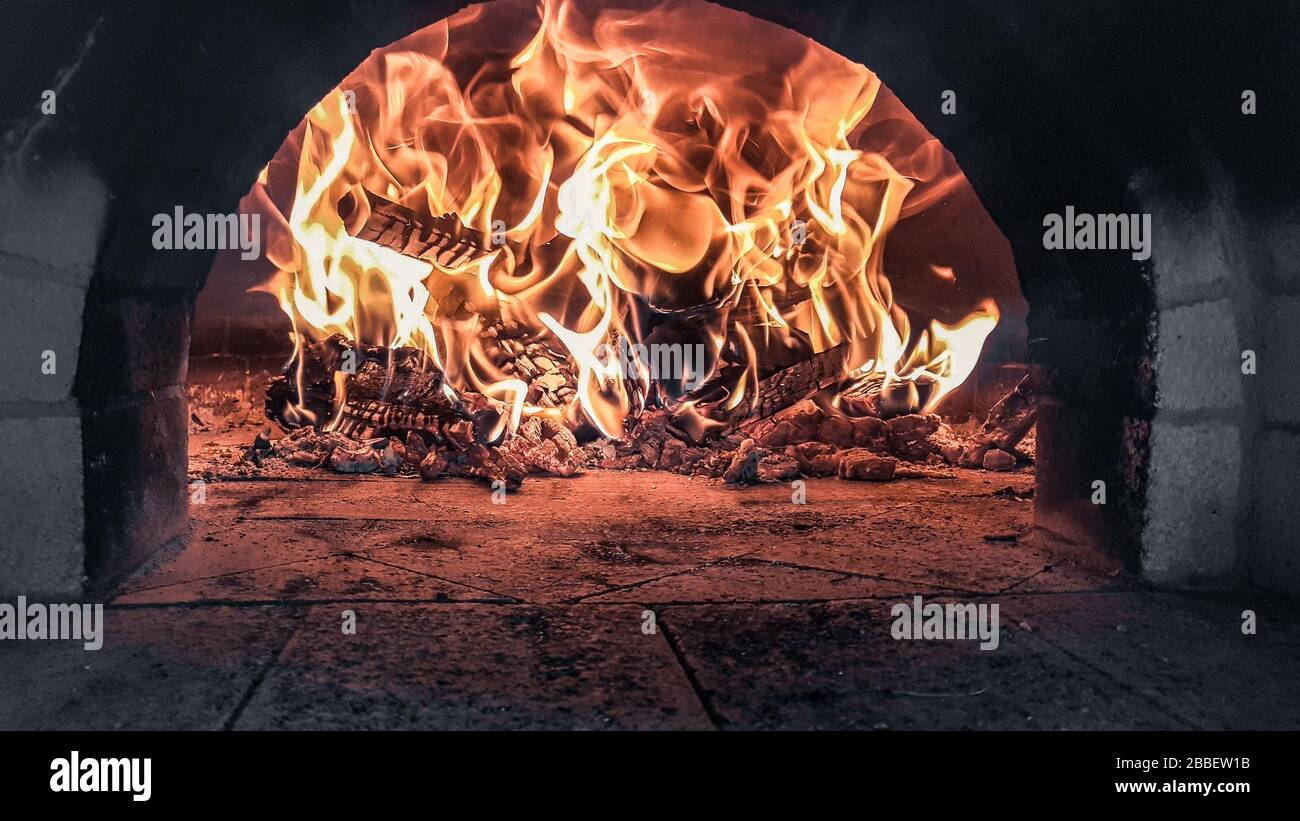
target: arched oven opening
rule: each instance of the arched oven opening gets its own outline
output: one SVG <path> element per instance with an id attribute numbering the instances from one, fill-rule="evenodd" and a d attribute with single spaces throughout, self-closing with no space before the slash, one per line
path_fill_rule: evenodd
<path id="1" fill-rule="evenodd" d="M 923 531 L 940 512 L 916 501 L 935 494 L 970 500 L 965 539 L 990 543 L 1029 537 L 1038 406 L 1050 389 L 1045 371 L 1028 366 L 1024 301 L 1010 247 L 955 160 L 872 72 L 788 29 L 711 4 L 686 2 L 613 9 L 584 4 L 499 2 L 467 10 L 376 51 L 305 115 L 241 201 L 240 231 L 261 227 L 264 254 L 235 246 L 219 254 L 198 304 L 190 369 L 192 482 L 386 477 L 392 493 L 407 493 L 403 478 L 448 482 L 419 494 L 424 516 L 467 533 L 478 519 L 472 507 L 440 504 L 441 496 L 501 504 L 543 482 L 581 480 L 593 498 L 639 496 L 645 511 L 689 505 L 701 486 L 738 489 L 723 517 L 745 517 L 745 487 L 767 484 L 764 501 L 851 506 L 866 532 L 881 505 L 913 510 L 905 526 Z M 528 519 L 569 522 L 571 541 L 595 540 L 607 525 L 600 508 L 578 512 L 538 502 Z M 685 515 L 635 537 L 675 542 L 699 526 Z M 312 498 L 335 492 L 332 485 L 309 483 L 287 492 Z M 863 483 L 825 495 L 825 481 Z"/>

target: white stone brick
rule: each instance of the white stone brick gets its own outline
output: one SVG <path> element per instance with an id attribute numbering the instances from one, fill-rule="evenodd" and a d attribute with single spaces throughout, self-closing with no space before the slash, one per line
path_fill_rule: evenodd
<path id="1" fill-rule="evenodd" d="M 3 364 L 0 368 L 0 396 L 5 401 L 60 401 L 70 398 L 76 375 L 81 338 L 85 293 L 81 288 L 60 283 L 5 275 L 6 260 L 0 257 L 0 289 L 5 294 L 4 307 L 0 311 L 0 349 L 3 353 Z M 54 374 L 43 372 L 46 350 L 54 352 Z"/>
<path id="2" fill-rule="evenodd" d="M 81 594 L 84 562 L 84 519 L 81 427 L 79 416 L 0 419 L 0 453 L 24 455 L 22 464 L 7 464 L 0 475 L 0 593 L 3 597 L 24 594 L 76 597 Z"/>
<path id="3" fill-rule="evenodd" d="M 1162 200 L 1157 207 L 1152 208 L 1152 261 L 1157 304 L 1162 306 L 1200 297 L 1220 282 L 1232 278 L 1231 269 L 1223 241 L 1224 221 L 1213 207 L 1197 213 L 1189 213 L 1173 210 L 1170 203 Z"/>
<path id="4" fill-rule="evenodd" d="M 1157 418 L 1151 427 L 1146 520 L 1143 536 L 1142 572 L 1152 582 L 1174 586 L 1228 575 L 1233 569 L 1237 554 L 1237 525 L 1239 484 L 1242 476 L 1240 438 L 1237 426 L 1221 423 L 1174 425 Z"/>
<path id="5" fill-rule="evenodd" d="M 1245 346 L 1241 345 L 1231 303 L 1225 299 L 1159 311 L 1156 363 L 1157 407 L 1174 410 L 1190 410 L 1236 408 L 1243 405 L 1241 354 Z"/>
<path id="6" fill-rule="evenodd" d="M 70 162 L 48 168 L 28 164 L 21 176 L 8 176 L 0 180 L 0 250 L 76 275 L 83 286 L 88 285 L 96 258 L 108 202 L 108 190 L 87 164 Z"/>

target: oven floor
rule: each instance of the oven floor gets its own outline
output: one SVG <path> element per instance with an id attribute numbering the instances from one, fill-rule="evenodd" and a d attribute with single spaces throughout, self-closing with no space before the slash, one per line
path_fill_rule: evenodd
<path id="1" fill-rule="evenodd" d="M 568 480 L 531 478 L 501 505 L 479 484 L 317 474 L 313 480 L 212 481 L 203 504 L 193 504 L 190 540 L 135 575 L 107 606 L 105 648 L 92 654 L 63 642 L 7 642 L 0 728 L 1205 728 L 1278 726 L 1277 703 L 1300 703 L 1300 660 L 1294 608 L 1256 592 L 1197 597 L 1140 590 L 1125 578 L 1099 575 L 1054 559 L 1033 543 L 1030 500 L 1016 499 L 1032 486 L 1032 475 L 962 472 L 954 479 L 873 483 L 811 480 L 805 505 L 792 504 L 789 486 L 729 489 L 715 482 L 657 473 L 594 473 Z M 891 607 L 916 595 L 927 600 L 998 604 L 1001 630 L 996 650 L 963 640 L 894 640 Z M 1242 635 L 1241 610 L 1259 613 L 1259 635 Z"/>

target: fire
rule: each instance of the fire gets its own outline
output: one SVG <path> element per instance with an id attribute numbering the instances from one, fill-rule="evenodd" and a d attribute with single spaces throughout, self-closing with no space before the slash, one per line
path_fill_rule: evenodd
<path id="1" fill-rule="evenodd" d="M 485 347 L 485 330 L 493 322 L 519 323 L 566 353 L 578 386 L 563 413 L 617 439 L 629 417 L 653 402 L 713 419 L 748 407 L 773 351 L 818 352 L 847 345 L 845 379 L 916 383 L 917 408 L 933 409 L 970 374 L 999 315 L 992 300 L 955 324 L 917 323 L 894 301 L 883 252 L 892 227 L 963 180 L 948 157 L 918 125 L 902 137 L 872 116 L 882 87 L 876 75 L 802 38 L 764 47 L 758 21 L 694 0 L 620 8 L 573 0 L 546 0 L 537 7 L 503 0 L 473 7 L 376 52 L 313 109 L 257 181 L 245 207 L 266 211 L 273 228 L 269 255 L 280 272 L 267 285 L 292 321 L 295 345 L 336 333 L 369 345 L 421 348 L 455 388 L 483 393 L 508 404 L 511 429 L 526 415 L 549 411 L 529 404 L 527 383 L 500 369 Z M 370 214 L 367 191 L 431 218 L 448 213 L 485 242 L 484 254 L 449 263 L 411 257 L 353 235 Z M 706 400 L 657 386 L 644 368 L 629 372 L 606 354 L 620 340 L 636 344 L 664 328 L 706 350 L 715 389 Z M 724 16 L 728 29 L 700 24 Z M 936 264 L 945 280 L 960 277 Z"/>

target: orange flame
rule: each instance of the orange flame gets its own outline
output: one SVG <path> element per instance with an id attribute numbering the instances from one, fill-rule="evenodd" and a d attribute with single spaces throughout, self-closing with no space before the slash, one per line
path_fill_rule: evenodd
<path id="1" fill-rule="evenodd" d="M 482 350 L 481 330 L 494 317 L 518 322 L 562 345 L 578 378 L 571 406 L 609 437 L 622 436 L 624 420 L 651 395 L 645 372 L 627 373 L 597 352 L 620 337 L 640 341 L 655 321 L 681 316 L 716 360 L 726 344 L 742 359 L 724 405 L 729 410 L 754 395 L 762 351 L 774 342 L 817 350 L 848 344 L 848 375 L 883 374 L 887 380 L 930 379 L 929 410 L 969 375 L 999 315 L 992 301 L 953 326 L 932 321 L 917 334 L 893 297 L 884 266 L 885 239 L 901 217 L 943 197 L 962 178 L 924 131 L 872 113 L 883 86 L 873 73 L 795 35 L 765 46 L 770 25 L 694 0 L 618 9 L 579 0 L 545 0 L 536 9 L 504 0 L 473 7 L 376 52 L 312 110 L 271 165 L 296 172 L 287 198 L 282 173 L 261 173 L 252 200 L 262 205 L 287 200 L 269 247 L 280 274 L 268 286 L 292 320 L 296 342 L 337 332 L 369 345 L 423 348 L 456 388 L 477 390 L 510 404 L 512 429 L 526 412 L 527 384 L 496 368 Z M 367 190 L 428 216 L 450 213 L 494 242 L 490 255 L 452 267 L 413 258 L 353 237 L 346 229 L 369 216 L 364 204 L 341 218 L 339 201 L 365 203 Z"/>

